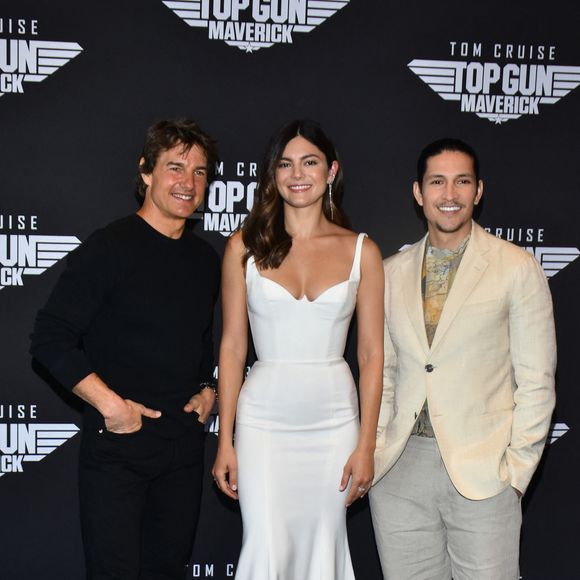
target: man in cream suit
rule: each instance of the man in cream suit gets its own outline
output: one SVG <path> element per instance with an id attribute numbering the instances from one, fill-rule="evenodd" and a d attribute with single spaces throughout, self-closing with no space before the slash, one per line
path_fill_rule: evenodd
<path id="1" fill-rule="evenodd" d="M 483 192 L 477 157 L 471 146 L 454 139 L 444 139 L 427 146 L 419 156 L 417 180 L 412 189 L 429 227 L 424 239 L 385 261 L 385 355 L 383 399 L 377 437 L 375 483 L 370 493 L 373 522 L 385 580 L 510 580 L 517 580 L 521 515 L 520 497 L 525 492 L 542 453 L 554 405 L 555 337 L 550 293 L 542 268 L 528 252 L 487 233 L 471 219 Z"/>

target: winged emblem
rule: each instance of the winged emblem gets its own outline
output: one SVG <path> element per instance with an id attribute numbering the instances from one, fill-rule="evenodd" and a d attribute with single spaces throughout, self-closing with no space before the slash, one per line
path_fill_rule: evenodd
<path id="1" fill-rule="evenodd" d="M 40 275 L 81 244 L 80 240 L 74 236 L 15 235 L 0 235 L 0 265 L 7 266 L 16 266 L 12 270 L 16 271 L 12 278 L 16 278 L 16 283 L 6 284 L 2 277 L 2 290 L 6 285 L 21 285 L 21 275 Z"/>
<path id="2" fill-rule="evenodd" d="M 329 0 L 307 0 L 307 15 L 306 24 L 294 26 L 294 30 L 298 32 L 309 32 L 324 22 L 342 8 L 348 4 L 350 0 L 341 1 Z"/>
<path id="3" fill-rule="evenodd" d="M 280 42 L 292 42 L 291 33 L 295 32 L 304 33 L 310 32 L 348 4 L 351 0 L 303 0 L 299 2 L 301 9 L 301 17 L 284 25 L 286 29 L 285 40 L 274 40 L 267 38 L 262 38 L 256 33 L 252 39 L 248 39 L 246 32 L 248 24 L 257 27 L 265 24 L 254 22 L 245 22 L 234 19 L 226 19 L 224 9 L 224 18 L 217 21 L 210 16 L 209 0 L 193 0 L 167 1 L 163 0 L 163 4 L 183 20 L 191 27 L 209 29 L 209 38 L 221 38 L 230 46 L 234 46 L 246 52 L 254 52 L 262 48 L 270 47 Z M 238 5 L 241 10 L 245 10 L 256 4 L 248 0 L 238 0 Z M 260 4 L 267 12 L 271 7 L 271 0 L 261 0 Z"/>
<path id="4" fill-rule="evenodd" d="M 552 88 L 552 97 L 544 96 L 540 98 L 540 103 L 553 104 L 557 102 L 563 97 L 580 85 L 580 67 L 552 65 L 548 67 L 552 74 L 553 83 Z"/>
<path id="5" fill-rule="evenodd" d="M 497 99 L 504 99 L 506 95 L 463 93 L 463 84 L 464 72 L 470 63 L 462 61 L 426 60 L 416 59 L 407 64 L 413 72 L 445 101 L 461 101 L 461 110 L 465 112 L 471 112 L 496 124 L 500 124 L 510 120 L 520 118 L 527 111 L 498 111 L 494 105 Z M 540 88 L 536 90 L 539 94 L 534 97 L 539 104 L 554 104 L 580 85 L 580 67 L 569 66 L 547 65 L 545 69 L 545 77 Z"/>
<path id="6" fill-rule="evenodd" d="M 580 249 L 573 247 L 531 247 L 526 249 L 534 255 L 543 268 L 547 278 L 551 278 L 567 266 L 577 259 L 580 254 Z"/>
<path id="7" fill-rule="evenodd" d="M 557 440 L 568 432 L 569 428 L 567 424 L 563 423 L 553 423 L 550 428 L 546 444 L 552 444 L 557 441 Z"/>
<path id="8" fill-rule="evenodd" d="M 459 72 L 465 68 L 465 62 L 414 59 L 407 66 L 427 84 L 430 88 L 441 96 L 444 100 L 457 101 L 461 100 L 461 89 Z"/>
<path id="9" fill-rule="evenodd" d="M 79 428 L 74 424 L 35 424 L 13 423 L 11 424 L 0 424 L 0 439 L 3 443 L 2 448 L 2 454 L 9 457 L 11 461 L 2 461 L 2 465 L 10 465 L 10 472 L 17 472 L 22 471 L 22 462 L 39 462 L 79 432 Z M 7 472 L 1 471 L 0 478 Z"/>
<path id="10" fill-rule="evenodd" d="M 78 43 L 64 42 L 42 41 L 31 40 L 33 41 L 15 40 L 5 40 L 4 43 L 25 43 L 28 57 L 27 72 L 21 76 L 24 82 L 41 82 L 82 52 L 82 48 Z M 0 44 L 0 51 L 3 52 L 7 50 L 7 45 Z M 0 96 L 7 94 L 0 92 Z M 13 51 L 12 44 L 9 50 Z"/>

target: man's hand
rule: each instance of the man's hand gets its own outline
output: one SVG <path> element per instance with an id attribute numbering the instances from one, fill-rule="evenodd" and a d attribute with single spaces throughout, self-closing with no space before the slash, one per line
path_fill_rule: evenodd
<path id="1" fill-rule="evenodd" d="M 148 408 L 141 404 L 128 399 L 124 399 L 108 387 L 96 373 L 91 373 L 74 386 L 73 392 L 100 412 L 104 419 L 106 429 L 112 433 L 125 434 L 141 430 L 143 416 L 154 419 L 161 417 L 161 411 Z"/>
<path id="2" fill-rule="evenodd" d="M 142 418 L 143 416 L 155 419 L 161 417 L 161 411 L 150 409 L 141 404 L 128 399 L 121 399 L 121 401 L 109 415 L 104 417 L 106 429 L 111 432 L 119 434 L 123 434 L 132 433 L 140 430 L 142 426 Z"/>
<path id="3" fill-rule="evenodd" d="M 204 388 L 198 393 L 192 396 L 189 401 L 184 407 L 183 409 L 186 413 L 190 413 L 194 411 L 199 415 L 198 421 L 205 424 L 215 404 L 215 394 L 213 390 L 209 388 Z"/>

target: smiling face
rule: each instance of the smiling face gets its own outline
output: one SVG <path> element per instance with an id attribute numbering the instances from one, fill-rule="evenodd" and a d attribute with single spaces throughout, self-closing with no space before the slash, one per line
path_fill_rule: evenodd
<path id="1" fill-rule="evenodd" d="M 328 183 L 332 183 L 338 169 L 338 162 L 334 160 L 329 168 L 324 152 L 302 136 L 296 136 L 288 142 L 277 165 L 275 175 L 276 186 L 281 197 L 288 206 L 298 208 L 316 205 L 322 205 L 322 199 L 328 187 Z"/>
<path id="2" fill-rule="evenodd" d="M 476 179 L 473 161 L 469 155 L 460 151 L 445 151 L 428 158 L 425 173 L 421 184 L 415 181 L 413 187 L 413 191 L 416 201 L 423 209 L 428 225 L 430 241 L 433 246 L 455 250 L 471 230 L 471 223 L 474 207 L 479 201 L 483 192 L 483 182 Z"/>
<path id="3" fill-rule="evenodd" d="M 161 152 L 151 173 L 141 175 L 146 187 L 145 199 L 143 205 L 138 213 L 156 229 L 166 235 L 171 235 L 176 229 L 183 228 L 186 218 L 193 214 L 202 201 L 207 184 L 208 169 L 206 156 L 200 147 L 194 145 L 187 152 L 181 143 L 174 147 Z"/>

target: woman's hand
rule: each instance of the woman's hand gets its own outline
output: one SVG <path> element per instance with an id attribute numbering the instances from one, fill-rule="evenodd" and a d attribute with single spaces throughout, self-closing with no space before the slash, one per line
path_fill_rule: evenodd
<path id="1" fill-rule="evenodd" d="M 212 471 L 213 478 L 220 490 L 229 497 L 236 500 L 238 499 L 237 486 L 237 458 L 233 446 L 230 445 L 226 447 L 219 447 L 214 465 Z"/>
<path id="2" fill-rule="evenodd" d="M 353 452 L 344 466 L 343 473 L 339 490 L 343 491 L 347 488 L 349 480 L 351 480 L 349 492 L 346 501 L 346 507 L 350 506 L 353 502 L 364 497 L 370 488 L 374 475 L 374 450 L 367 450 L 357 447 Z"/>

